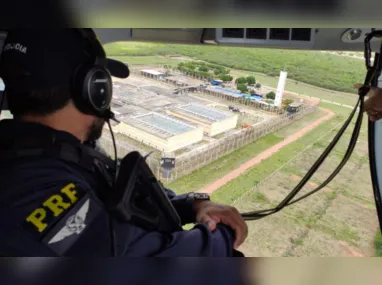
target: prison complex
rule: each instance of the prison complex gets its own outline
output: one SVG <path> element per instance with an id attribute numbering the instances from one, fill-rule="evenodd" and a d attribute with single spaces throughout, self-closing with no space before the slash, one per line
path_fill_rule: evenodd
<path id="1" fill-rule="evenodd" d="M 162 114 L 151 112 L 146 114 L 137 116 L 131 117 L 125 122 L 118 124 L 115 128 L 116 131 L 146 144 L 163 152 L 173 152 L 177 150 L 199 142 L 203 140 L 203 128 L 190 125 Z"/>
<path id="2" fill-rule="evenodd" d="M 198 104 L 191 103 L 186 105 L 172 108 L 166 111 L 170 115 L 192 123 L 197 125 L 203 127 L 204 133 L 211 137 L 212 137 L 235 128 L 238 120 L 238 116 L 226 113 L 215 109 L 210 107 L 206 107 Z"/>
<path id="3" fill-rule="evenodd" d="M 164 73 L 154 70 L 141 70 L 141 75 L 147 77 L 155 79 L 158 79 L 162 77 L 162 79 L 165 75 Z"/>

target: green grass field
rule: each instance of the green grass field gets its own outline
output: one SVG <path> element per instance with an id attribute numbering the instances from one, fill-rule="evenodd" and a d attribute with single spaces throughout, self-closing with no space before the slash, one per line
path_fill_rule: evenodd
<path id="1" fill-rule="evenodd" d="M 321 87 L 344 92 L 353 92 L 352 87 L 354 83 L 363 81 L 365 74 L 364 64 L 362 60 L 338 56 L 317 51 L 303 51 L 251 48 L 189 45 L 175 44 L 143 43 L 137 42 L 119 42 L 105 45 L 108 56 L 125 56 L 124 59 L 133 63 L 135 56 L 156 56 L 177 55 L 186 56 L 235 69 L 262 73 L 272 77 L 278 76 L 280 71 L 285 68 L 288 72 L 288 77 L 297 81 Z"/>
<path id="2" fill-rule="evenodd" d="M 382 242 L 380 235 L 374 242 L 377 220 L 369 172 L 367 142 L 367 125 L 364 124 L 355 150 L 352 157 L 337 177 L 330 183 L 326 189 L 274 215 L 258 221 L 249 222 L 250 232 L 249 237 L 242 249 L 250 256 L 352 256 L 353 252 L 358 252 L 367 256 L 380 255 Z M 314 137 L 327 133 L 336 122 L 340 122 L 344 118 L 344 114 L 323 124 L 297 141 L 236 179 L 227 184 L 214 193 L 214 198 L 225 203 L 233 203 L 237 198 L 241 198 L 235 205 L 241 212 L 256 209 L 265 209 L 276 206 L 296 185 L 305 174 L 332 139 L 338 129 L 327 134 L 301 154 L 301 151 L 315 141 Z M 304 188 L 300 195 L 313 189 L 327 178 L 342 158 L 350 137 L 350 129 L 332 153 Z M 284 164 L 295 154 L 300 154 L 268 180 L 263 180 L 276 169 Z M 261 180 L 265 182 L 257 185 L 255 180 Z"/>
<path id="3" fill-rule="evenodd" d="M 284 138 L 311 123 L 324 115 L 323 111 L 319 110 L 307 116 L 291 125 L 287 126 L 276 132 L 267 136 L 231 153 L 196 171 L 167 185 L 170 188 L 179 193 L 184 193 L 198 190 L 218 179 L 238 167 L 244 162 L 283 140 Z"/>
<path id="4" fill-rule="evenodd" d="M 350 161 L 339 176 L 330 185 L 329 191 L 318 193 L 305 202 L 286 209 L 279 214 L 250 224 L 250 235 L 243 250 L 253 256 L 315 256 L 346 255 L 351 247 L 361 251 L 368 255 L 382 256 L 382 238 L 379 234 L 375 239 L 375 212 L 372 195 L 367 153 L 367 132 L 364 125 L 359 141 L 359 145 Z M 232 47 L 224 47 L 131 43 L 115 43 L 106 47 L 108 54 L 134 65 L 175 65 L 187 57 L 193 60 L 201 60 L 231 68 L 231 73 L 234 77 L 254 75 L 259 83 L 273 87 L 277 86 L 279 71 L 285 67 L 289 73 L 286 90 L 351 106 L 358 100 L 356 96 L 345 92 L 355 93 L 352 87 L 355 82 L 362 82 L 365 74 L 362 60 L 315 52 L 236 48 Z M 285 148 L 219 189 L 213 195 L 213 200 L 227 204 L 237 202 L 236 206 L 242 211 L 273 206 L 289 192 L 297 182 L 293 180 L 304 175 L 316 158 L 320 155 L 351 110 L 346 108 L 321 102 L 321 106 L 336 112 L 335 117 L 319 126 Z M 218 179 L 250 159 L 323 115 L 322 111 L 318 111 L 295 123 L 244 147 L 166 186 L 180 193 L 198 190 Z M 320 184 L 340 160 L 344 152 L 348 132 L 340 145 L 310 182 Z M 277 169 L 293 158 L 309 145 L 313 145 L 280 171 L 268 182 L 260 183 Z M 259 189 L 251 193 L 244 199 L 236 200 L 253 188 Z M 368 251 L 374 245 L 375 253 Z M 335 126 L 335 131 L 328 133 Z M 338 247 L 338 242 L 344 243 Z M 169 55 L 179 56 L 174 58 Z"/>
<path id="5" fill-rule="evenodd" d="M 120 57 L 115 57 L 124 62 L 127 62 L 130 66 L 139 65 L 177 65 L 177 64 L 182 61 L 176 59 L 172 59 L 168 57 L 148 56 L 124 56 Z"/>
<path id="6" fill-rule="evenodd" d="M 298 140 L 290 144 L 277 153 L 262 162 L 255 167 L 250 169 L 242 175 L 228 183 L 212 194 L 213 198 L 217 201 L 230 204 L 238 198 L 245 191 L 253 187 L 278 168 L 298 154 L 302 150 L 309 145 L 314 142 L 326 133 L 333 127 L 337 125 L 344 119 L 341 115 L 324 123 L 317 127 L 312 131 L 308 133 Z"/>
<path id="7" fill-rule="evenodd" d="M 382 257 L 382 236 L 379 232 L 378 234 L 375 241 L 376 254 L 374 255 L 377 257 Z"/>

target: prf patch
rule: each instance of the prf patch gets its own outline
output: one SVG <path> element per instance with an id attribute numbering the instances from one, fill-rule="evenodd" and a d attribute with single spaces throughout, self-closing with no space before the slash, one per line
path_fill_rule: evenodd
<path id="1" fill-rule="evenodd" d="M 33 210 L 25 219 L 25 225 L 33 232 L 42 235 L 52 226 L 72 207 L 84 196 L 84 192 L 77 189 L 72 182 L 61 189 L 58 193 L 51 196 L 41 203 L 40 207 Z"/>

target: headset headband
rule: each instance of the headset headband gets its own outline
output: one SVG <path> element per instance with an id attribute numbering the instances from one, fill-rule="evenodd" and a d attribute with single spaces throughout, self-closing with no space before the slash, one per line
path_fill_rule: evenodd
<path id="1" fill-rule="evenodd" d="M 94 63 L 102 66 L 106 66 L 106 53 L 103 48 L 103 47 L 97 37 L 93 30 L 90 28 L 83 28 L 78 30 L 85 41 L 87 43 L 88 43 L 92 52 L 96 57 L 96 62 Z"/>

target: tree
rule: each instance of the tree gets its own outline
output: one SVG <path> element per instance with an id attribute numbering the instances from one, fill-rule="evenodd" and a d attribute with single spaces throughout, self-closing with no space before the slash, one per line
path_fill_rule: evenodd
<path id="1" fill-rule="evenodd" d="M 235 80 L 236 85 L 242 85 L 247 83 L 247 81 L 245 77 L 240 77 Z"/>
<path id="2" fill-rule="evenodd" d="M 288 98 L 286 98 L 282 100 L 282 104 L 287 106 L 293 103 L 294 101 L 295 100 Z"/>
<path id="3" fill-rule="evenodd" d="M 271 99 L 274 100 L 276 95 L 272 90 L 271 92 L 267 93 L 266 96 L 267 99 Z"/>
<path id="4" fill-rule="evenodd" d="M 204 72 L 208 72 L 209 70 L 210 69 L 206 66 L 200 66 L 199 69 L 199 71 Z"/>
<path id="5" fill-rule="evenodd" d="M 247 92 L 248 90 L 247 86 L 244 84 L 238 84 L 237 86 L 237 90 L 241 91 L 243 93 Z"/>
<path id="6" fill-rule="evenodd" d="M 228 82 L 233 80 L 233 77 L 232 76 L 223 74 L 224 75 L 220 75 L 219 78 L 221 80 L 225 82 Z"/>
<path id="7" fill-rule="evenodd" d="M 248 85 L 252 85 L 256 84 L 256 80 L 254 76 L 248 76 L 246 79 L 246 81 Z"/>
<path id="8" fill-rule="evenodd" d="M 198 74 L 198 75 L 204 78 L 210 78 L 211 74 L 210 74 L 207 72 L 202 72 L 200 71 L 196 73 Z"/>
<path id="9" fill-rule="evenodd" d="M 261 88 L 261 84 L 260 83 L 256 83 L 255 88 L 260 89 Z"/>

